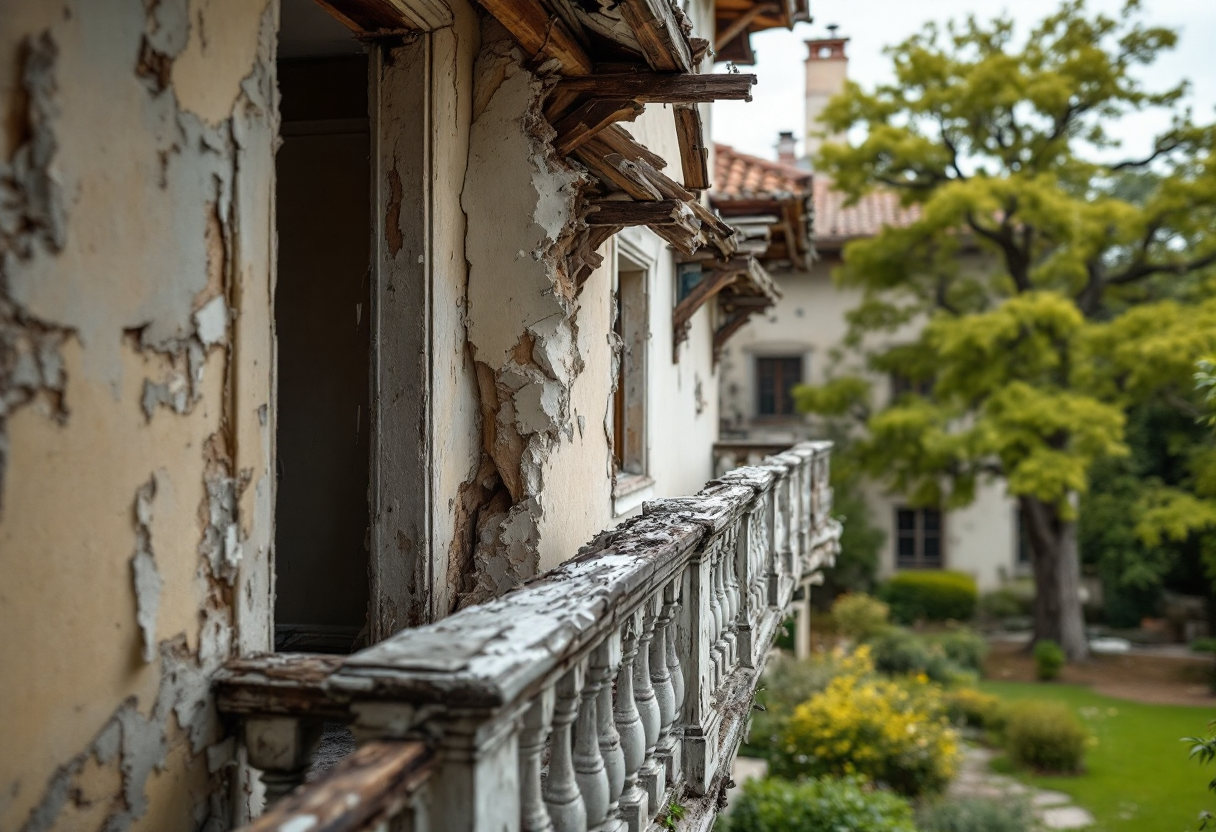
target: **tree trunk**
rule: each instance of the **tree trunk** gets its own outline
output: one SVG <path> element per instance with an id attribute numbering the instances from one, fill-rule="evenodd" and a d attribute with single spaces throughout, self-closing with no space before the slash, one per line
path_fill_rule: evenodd
<path id="1" fill-rule="evenodd" d="M 1034 625 L 1033 642 L 1049 639 L 1058 642 L 1071 661 L 1085 661 L 1089 656 L 1080 595 L 1080 560 L 1077 541 L 1076 521 L 1063 519 L 1055 505 L 1023 495 L 1019 499 L 1028 538 L 1035 584 Z"/>

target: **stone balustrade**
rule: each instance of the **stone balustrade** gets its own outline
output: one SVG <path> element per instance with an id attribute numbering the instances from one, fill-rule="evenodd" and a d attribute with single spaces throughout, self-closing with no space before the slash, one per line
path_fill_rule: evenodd
<path id="1" fill-rule="evenodd" d="M 217 682 L 222 709 L 242 719 L 248 757 L 276 796 L 300 778 L 322 719 L 342 718 L 361 742 L 418 742 L 432 751 L 425 801 L 398 801 L 410 815 L 395 828 L 427 828 L 444 832 L 646 832 L 669 815 L 681 829 L 706 831 L 723 802 L 735 751 L 743 738 L 760 674 L 795 588 L 835 555 L 841 526 L 830 518 L 829 443 L 805 443 L 713 480 L 696 496 L 646 503 L 642 515 L 601 534 L 570 561 L 490 603 L 471 607 L 432 625 L 411 629 L 344 659 L 280 656 L 235 661 Z M 311 783 L 293 794 L 294 801 L 317 785 Z"/>

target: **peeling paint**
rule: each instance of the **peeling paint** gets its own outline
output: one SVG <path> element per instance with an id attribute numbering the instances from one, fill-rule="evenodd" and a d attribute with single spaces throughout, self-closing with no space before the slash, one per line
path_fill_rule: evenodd
<path id="1" fill-rule="evenodd" d="M 137 619 L 143 638 L 143 660 L 151 663 L 156 657 L 156 627 L 163 582 L 156 567 L 151 538 L 152 502 L 156 494 L 156 479 L 152 478 L 138 489 L 135 502 L 136 536 L 136 551 L 132 558 L 132 570 L 137 609 Z"/>

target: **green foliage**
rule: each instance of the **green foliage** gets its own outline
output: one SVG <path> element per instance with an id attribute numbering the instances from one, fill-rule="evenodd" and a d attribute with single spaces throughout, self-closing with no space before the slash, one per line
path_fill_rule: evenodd
<path id="1" fill-rule="evenodd" d="M 873 597 L 863 593 L 850 593 L 838 597 L 833 604 L 831 612 L 836 624 L 837 631 L 848 638 L 861 641 L 876 635 L 889 627 L 889 609 L 888 605 Z"/>
<path id="2" fill-rule="evenodd" d="M 1057 679 L 1066 661 L 1066 655 L 1058 643 L 1049 639 L 1044 639 L 1035 644 L 1033 654 L 1036 666 L 1036 677 L 1042 681 L 1051 681 Z"/>
<path id="3" fill-rule="evenodd" d="M 948 713 L 953 723 L 960 726 L 985 730 L 998 737 L 1003 735 L 1008 716 L 1008 706 L 996 696 L 968 687 L 947 692 L 945 701 Z"/>
<path id="4" fill-rule="evenodd" d="M 936 683 L 946 685 L 972 681 L 978 669 L 956 663 L 947 653 L 942 644 L 937 641 L 902 628 L 891 628 L 874 637 L 870 643 L 876 669 L 880 672 L 894 676 L 923 676 Z"/>
<path id="5" fill-rule="evenodd" d="M 687 811 L 685 806 L 677 802 L 673 802 L 668 807 L 666 811 L 659 820 L 659 825 L 670 832 L 674 832 L 678 825 L 685 815 Z"/>
<path id="6" fill-rule="evenodd" d="M 1004 587 L 982 594 L 978 601 L 978 611 L 981 616 L 990 620 L 999 620 L 1012 617 L 1028 615 L 1031 610 L 1031 598 L 1025 597 L 1010 587 Z"/>
<path id="7" fill-rule="evenodd" d="M 907 796 L 936 793 L 947 784 L 954 773 L 959 757 L 957 738 L 949 723 L 940 687 L 914 678 L 890 679 L 876 676 L 867 646 L 863 646 L 840 665 L 840 672 L 823 691 L 797 707 L 770 759 L 770 769 L 776 776 L 789 777 L 861 775 Z"/>
<path id="8" fill-rule="evenodd" d="M 1042 772 L 1071 773 L 1081 771 L 1089 734 L 1068 706 L 1060 702 L 1052 701 L 1025 700 L 1013 704 L 1009 710 L 1004 732 L 1005 749 L 1014 763 Z"/>
<path id="9" fill-rule="evenodd" d="M 828 832 L 835 830 L 854 832 L 916 832 L 911 808 L 906 800 L 890 793 L 873 789 L 860 780 L 851 778 L 831 779 L 826 778 L 797 783 L 776 779 L 753 780 L 744 784 L 742 794 L 728 816 L 723 816 L 727 832 Z"/>
<path id="10" fill-rule="evenodd" d="M 980 634 L 968 628 L 956 627 L 945 632 L 930 636 L 930 640 L 940 646 L 949 660 L 963 669 L 979 674 L 983 672 L 983 664 L 988 652 L 988 643 Z"/>
<path id="11" fill-rule="evenodd" d="M 1055 526 L 1076 518 L 1076 496 L 1087 493 L 1094 464 L 1128 455 L 1126 412 L 1135 404 L 1155 399 L 1186 413 L 1214 386 L 1195 392 L 1195 362 L 1216 353 L 1216 297 L 1211 266 L 1216 263 L 1216 126 L 1192 124 L 1181 102 L 1186 84 L 1152 92 L 1138 80 L 1139 72 L 1176 43 L 1175 32 L 1148 24 L 1135 1 L 1113 17 L 1070 0 L 1027 33 L 1017 33 L 1009 16 L 984 23 L 972 17 L 943 31 L 931 25 L 889 50 L 895 80 L 866 91 L 852 83 L 820 116 L 827 132 L 860 137 L 856 145 L 826 144 L 815 167 L 851 199 L 877 189 L 895 190 L 917 219 L 847 245 L 837 282 L 861 290 L 862 300 L 850 316 L 846 363 L 833 383 L 800 391 L 798 402 L 807 412 L 852 416 L 862 428 L 853 453 L 859 468 L 920 505 L 961 506 L 973 501 L 980 480 L 1003 477 L 1011 494 L 1037 505 Z M 1213 526 L 1215 518 L 1196 480 L 1147 491 L 1133 516 L 1132 532 L 1144 540 L 1173 540 Z M 1156 107 L 1175 116 L 1145 158 L 1118 160 L 1106 129 L 1120 117 Z M 889 372 L 929 383 L 927 392 L 880 403 L 859 381 Z M 1059 557 L 1065 549 L 1045 536 L 1032 540 L 1036 557 Z M 925 324 L 908 342 L 909 322 Z"/>
<path id="12" fill-rule="evenodd" d="M 922 832 L 1032 832 L 1036 827 L 1033 812 L 1025 802 L 995 801 L 976 798 L 965 798 L 934 803 L 921 808 L 916 815 L 917 828 Z"/>
<path id="13" fill-rule="evenodd" d="M 1193 640 L 1190 645 L 1190 649 L 1194 652 L 1216 653 L 1216 638 L 1210 637 L 1204 637 Z"/>
<path id="14" fill-rule="evenodd" d="M 841 658 L 835 654 L 820 653 L 801 661 L 790 657 L 777 657 L 768 664 L 756 699 L 758 707 L 753 713 L 746 750 L 750 756 L 768 757 L 783 735 L 796 707 L 825 689 L 838 670 Z"/>
<path id="15" fill-rule="evenodd" d="M 839 553 L 833 566 L 825 570 L 825 584 L 821 592 L 829 598 L 843 591 L 860 592 L 871 592 L 875 584 L 879 558 L 886 536 L 885 530 L 874 522 L 861 487 L 861 479 L 858 473 L 848 465 L 848 444 L 838 442 L 834 449 L 831 476 L 833 491 L 833 517 L 843 524 Z"/>
<path id="16" fill-rule="evenodd" d="M 1201 766 L 1206 766 L 1216 759 L 1216 723 L 1210 723 L 1208 735 L 1201 737 L 1186 737 L 1181 740 L 1191 745 L 1189 758 L 1198 761 Z M 1199 815 L 1200 825 L 1200 831 L 1216 825 L 1216 818 L 1208 810 L 1202 810 Z M 1216 778 L 1208 782 L 1207 790 L 1216 794 Z"/>
<path id="17" fill-rule="evenodd" d="M 919 620 L 938 621 L 956 620 L 961 621 L 969 620 L 974 616 L 978 595 L 974 579 L 966 574 L 947 571 L 906 571 L 895 574 L 880 589 L 879 596 L 890 606 L 893 619 L 908 625 Z"/>

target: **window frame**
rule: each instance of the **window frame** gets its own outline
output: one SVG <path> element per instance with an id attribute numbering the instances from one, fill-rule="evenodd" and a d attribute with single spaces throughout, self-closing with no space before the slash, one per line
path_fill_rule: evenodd
<path id="1" fill-rule="evenodd" d="M 753 398 L 755 418 L 760 421 L 788 421 L 800 419 L 792 393 L 793 387 L 804 383 L 806 375 L 806 357 L 804 353 L 790 354 L 754 354 L 752 361 L 754 383 Z M 762 410 L 763 393 L 763 373 L 761 367 L 766 362 L 772 362 L 776 371 L 773 395 L 774 406 L 778 410 L 768 413 Z M 778 396 L 777 392 L 782 382 L 782 366 L 797 361 L 797 380 L 787 388 L 785 396 Z M 788 404 L 788 412 L 781 412 L 781 406 Z"/>
<path id="2" fill-rule="evenodd" d="M 946 525 L 947 514 L 939 508 L 931 507 L 914 508 L 904 505 L 896 505 L 893 512 L 894 531 L 893 538 L 894 565 L 897 570 L 943 570 L 947 568 Z M 936 529 L 931 532 L 936 535 L 937 545 L 937 557 L 931 563 L 925 554 L 926 542 L 929 538 L 926 519 L 931 514 L 936 515 Z M 902 544 L 905 539 L 912 539 L 913 553 L 911 558 L 905 558 L 902 553 Z M 901 522 L 903 513 L 910 513 L 913 518 L 913 524 L 909 533 L 905 532 Z"/>

